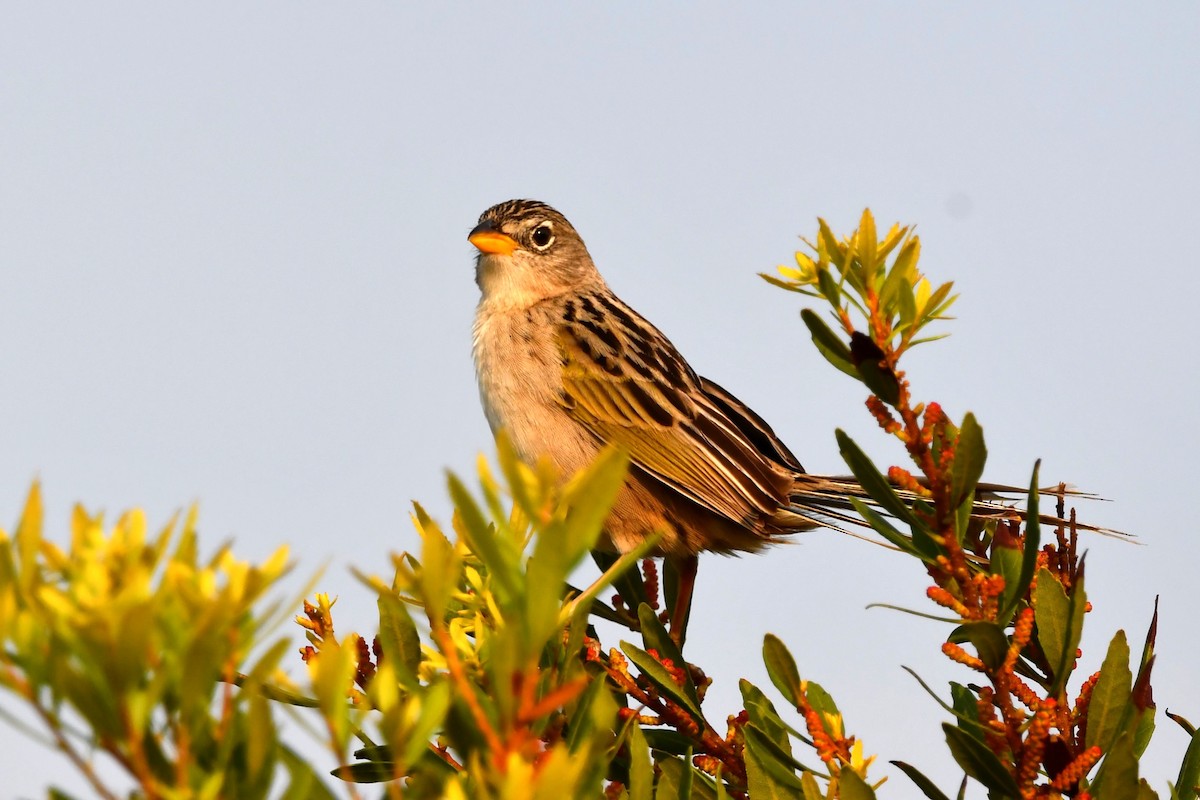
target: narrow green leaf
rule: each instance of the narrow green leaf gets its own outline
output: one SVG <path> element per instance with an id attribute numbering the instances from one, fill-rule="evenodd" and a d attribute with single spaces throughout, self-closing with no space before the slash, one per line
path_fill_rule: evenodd
<path id="1" fill-rule="evenodd" d="M 26 503 L 14 535 L 17 556 L 16 561 L 21 578 L 22 590 L 30 594 L 41 579 L 41 571 L 37 563 L 43 532 L 44 510 L 40 486 L 40 482 L 35 480 L 27 496 Z"/>
<path id="2" fill-rule="evenodd" d="M 301 800 L 335 800 L 335 796 L 316 773 L 308 759 L 301 756 L 285 745 L 280 744 L 280 759 L 288 774 L 288 784 L 281 796 Z"/>
<path id="3" fill-rule="evenodd" d="M 831 272 L 826 268 L 817 267 L 817 285 L 820 292 L 829 304 L 836 307 L 841 305 L 841 292 L 839 287 Z"/>
<path id="4" fill-rule="evenodd" d="M 880 303 L 887 313 L 894 313 L 893 309 L 900 305 L 900 296 L 906 293 L 912 294 L 913 288 L 908 273 L 899 264 L 898 259 L 889 270 L 879 293 Z"/>
<path id="5" fill-rule="evenodd" d="M 1050 666 L 1052 679 L 1051 696 L 1055 696 L 1064 684 L 1075 656 L 1082 630 L 1082 621 L 1086 598 L 1081 579 L 1073 588 L 1069 596 L 1064 587 L 1048 569 L 1040 568 L 1034 591 L 1035 618 L 1037 625 L 1039 642 Z"/>
<path id="6" fill-rule="evenodd" d="M 770 758 L 787 774 L 777 777 L 782 781 L 787 782 L 788 776 L 795 778 L 796 774 L 812 770 L 792 756 L 790 745 L 785 736 L 782 743 L 770 733 L 764 730 L 754 723 L 749 723 L 743 730 L 754 737 L 762 752 L 770 755 Z"/>
<path id="7" fill-rule="evenodd" d="M 839 800 L 875 800 L 876 795 L 873 789 L 853 769 L 843 768 L 839 773 Z"/>
<path id="8" fill-rule="evenodd" d="M 635 609 L 644 603 L 649 603 L 649 598 L 646 592 L 644 584 L 637 570 L 630 568 L 614 571 L 611 584 L 628 609 Z M 608 574 L 611 569 L 622 557 L 618 554 L 601 551 L 592 551 L 591 556 L 602 572 Z"/>
<path id="9" fill-rule="evenodd" d="M 335 777 L 346 782 L 363 784 L 370 783 L 380 783 L 392 780 L 395 776 L 393 772 L 393 765 L 379 762 L 360 762 L 338 767 L 329 773 Z"/>
<path id="10" fill-rule="evenodd" d="M 744 753 L 749 793 L 755 800 L 789 800 L 804 791 L 800 779 L 776 760 L 766 737 L 748 726 L 746 732 Z"/>
<path id="11" fill-rule="evenodd" d="M 958 727 L 983 743 L 984 728 L 978 719 L 978 697 L 970 688 L 952 680 L 950 684 L 952 703 L 952 712 L 956 718 Z"/>
<path id="12" fill-rule="evenodd" d="M 875 286 L 875 274 L 877 263 L 878 241 L 874 218 L 869 209 L 865 209 L 860 220 L 860 224 L 855 236 L 855 248 L 863 268 L 865 281 L 871 286 Z"/>
<path id="13" fill-rule="evenodd" d="M 899 402 L 899 384 L 895 374 L 875 360 L 868 359 L 857 362 L 856 369 L 862 382 L 870 392 L 889 405 L 894 406 Z"/>
<path id="14" fill-rule="evenodd" d="M 695 708 L 699 709 L 700 701 L 685 660 L 680 650 L 652 609 L 646 603 L 638 606 L 638 614 L 644 645 L 647 651 L 652 650 L 656 651 L 661 659 L 667 659 L 683 672 L 684 678 L 682 689 L 688 696 Z"/>
<path id="15" fill-rule="evenodd" d="M 911 511 L 898 496 L 886 478 L 878 470 L 857 444 L 842 429 L 837 429 L 835 433 L 841 455 L 856 478 L 870 497 L 889 513 L 913 527 L 921 525 Z"/>
<path id="16" fill-rule="evenodd" d="M 504 601 L 518 596 L 520 590 L 520 580 L 518 576 L 518 555 L 512 551 L 509 540 L 498 536 L 484 517 L 475 501 L 457 476 L 448 474 L 449 493 L 462 523 L 462 531 L 472 552 L 478 556 L 488 569 L 489 573 L 497 582 L 496 589 Z"/>
<path id="17" fill-rule="evenodd" d="M 674 730 L 658 728 L 649 728 L 642 730 L 649 747 L 653 750 L 680 756 L 686 755 L 694 743 L 688 737 Z"/>
<path id="18" fill-rule="evenodd" d="M 785 751 L 790 754 L 791 750 L 790 735 L 807 743 L 811 743 L 808 738 L 787 724 L 778 713 L 774 705 L 761 690 L 745 679 L 740 679 L 739 684 L 744 706 L 749 722 L 765 733 Z"/>
<path id="19" fill-rule="evenodd" d="M 917 786 L 922 792 L 928 800 L 949 800 L 948 796 L 941 792 L 935 784 L 921 772 L 914 767 L 905 762 L 893 760 L 890 763 L 903 771 Z"/>
<path id="20" fill-rule="evenodd" d="M 656 800 L 672 800 L 677 797 L 683 800 L 717 800 L 717 794 L 714 783 L 707 776 L 697 772 L 690 764 L 690 751 L 688 758 L 684 759 L 667 756 L 656 759 L 655 764 L 661 773 L 656 792 Z"/>
<path id="21" fill-rule="evenodd" d="M 586 471 L 572 480 L 563 498 L 569 508 L 564 538 L 556 541 L 548 541 L 545 546 L 565 551 L 569 568 L 573 568 L 583 556 L 594 548 L 617 495 L 625 479 L 629 462 L 628 454 L 618 448 L 606 447 L 593 461 Z"/>
<path id="22" fill-rule="evenodd" d="M 580 595 L 573 599 L 563 614 L 573 614 L 577 622 L 581 622 L 592 608 L 594 602 L 599 593 L 611 586 L 615 588 L 631 609 L 637 608 L 641 603 L 648 602 L 644 586 L 634 566 L 657 546 L 659 535 L 655 534 L 646 538 L 632 550 L 617 556 L 597 551 L 592 552 L 593 559 L 602 570 L 602 575 L 594 581 Z M 626 593 L 639 594 L 642 598 L 637 604 L 629 604 Z M 636 591 L 634 587 L 640 587 L 640 592 Z"/>
<path id="23" fill-rule="evenodd" d="M 1136 757 L 1140 760 L 1150 742 L 1156 726 L 1156 709 L 1151 707 L 1143 711 L 1138 711 L 1135 704 L 1132 704 L 1131 715 L 1135 722 L 1133 729 L 1134 752 Z"/>
<path id="24" fill-rule="evenodd" d="M 1005 604 L 1000 616 L 1001 620 L 1006 622 L 1011 619 L 1017 607 L 1026 593 L 1035 573 L 1040 546 L 1039 495 L 1038 485 L 1040 466 L 1040 459 L 1034 466 L 1027 503 L 1021 570 L 1016 587 L 1011 592 L 1007 586 L 1004 594 Z"/>
<path id="25" fill-rule="evenodd" d="M 411 731 L 404 745 L 404 749 L 400 756 L 401 763 L 409 765 L 416 764 L 425 753 L 434 734 L 441 730 L 450 710 L 453 699 L 449 683 L 443 679 L 431 685 L 420 700 L 416 721 L 412 725 Z"/>
<path id="26" fill-rule="evenodd" d="M 763 659 L 769 676 L 772 682 L 793 708 L 798 707 L 801 690 L 800 677 L 796 663 L 787 646 L 777 637 L 769 633 L 764 636 L 763 649 Z"/>
<path id="27" fill-rule="evenodd" d="M 813 773 L 805 771 L 801 776 L 801 781 L 803 792 L 803 800 L 824 800 L 825 796 L 817 782 Z"/>
<path id="28" fill-rule="evenodd" d="M 968 411 L 959 427 L 957 444 L 954 454 L 951 472 L 951 483 L 953 495 L 953 503 L 956 508 L 971 500 L 984 469 L 987 453 L 982 430 L 973 414 Z"/>
<path id="29" fill-rule="evenodd" d="M 445 618 L 452 591 L 458 585 L 461 569 L 461 562 L 453 546 L 436 526 L 427 526 L 422 522 L 422 567 L 420 573 L 420 588 L 426 612 L 431 620 L 441 620 Z"/>
<path id="30" fill-rule="evenodd" d="M 1133 677 L 1129 665 L 1130 652 L 1124 631 L 1120 629 L 1111 641 L 1098 678 L 1093 690 L 1087 713 L 1086 747 L 1099 746 L 1103 752 L 1108 752 L 1121 729 L 1121 719 L 1129 713 Z"/>
<path id="31" fill-rule="evenodd" d="M 393 664 L 399 683 L 410 689 L 417 687 L 417 674 L 422 656 L 419 634 L 408 610 L 395 594 L 388 592 L 380 592 L 377 601 L 380 622 L 379 637 L 384 658 Z"/>
<path id="32" fill-rule="evenodd" d="M 810 680 L 805 683 L 805 694 L 810 706 L 818 715 L 821 719 L 822 725 L 830 735 L 840 735 L 840 732 L 833 729 L 832 724 L 829 720 L 830 717 L 841 717 L 841 713 L 833 698 L 820 684 Z M 843 728 L 847 727 L 843 724 Z"/>
<path id="33" fill-rule="evenodd" d="M 1020 583 L 1023 558 L 1023 549 L 1017 546 L 1016 537 L 1008 533 L 1004 522 L 999 522 L 993 541 L 987 566 L 989 573 L 1001 576 L 1004 580 L 1004 590 L 1000 599 L 1000 611 L 997 617 L 997 622 L 1005 627 L 1011 620 L 1011 615 L 1005 616 L 1004 612 L 1008 608 L 1013 597 L 1017 596 Z M 1014 611 L 1017 604 L 1012 604 Z"/>
<path id="34" fill-rule="evenodd" d="M 640 725 L 636 724 L 629 725 L 629 734 L 627 743 L 630 759 L 628 791 L 630 800 L 653 800 L 654 771 L 652 765 L 649 747 Z"/>
<path id="35" fill-rule="evenodd" d="M 800 312 L 802 320 L 809 329 L 813 342 L 824 357 L 836 368 L 857 380 L 861 378 L 852 361 L 849 348 L 843 340 L 839 338 L 818 314 L 810 309 L 804 309 Z"/>
<path id="36" fill-rule="evenodd" d="M 885 518 L 864 501 L 859 498 L 850 497 L 847 498 L 858 514 L 863 517 L 870 527 L 891 544 L 903 551 L 920 558 L 924 561 L 933 561 L 933 557 L 926 557 L 924 553 L 919 552 L 911 536 L 903 533 L 897 529 Z"/>
<path id="37" fill-rule="evenodd" d="M 1133 751 L 1133 740 L 1129 732 L 1125 731 L 1118 735 L 1103 761 L 1090 789 L 1092 796 L 1106 800 L 1138 800 L 1139 788 L 1137 759 Z"/>
<path id="38" fill-rule="evenodd" d="M 699 707 L 685 689 L 678 684 L 664 666 L 643 650 L 628 642 L 620 641 L 620 648 L 658 690 L 684 708 L 698 724 L 703 725 L 704 719 Z"/>
<path id="39" fill-rule="evenodd" d="M 1012 798 L 1020 796 L 1019 787 L 996 755 L 984 744 L 956 726 L 946 723 L 942 724 L 950 751 L 955 760 L 966 774 L 978 781 L 991 791 Z"/>
<path id="40" fill-rule="evenodd" d="M 1179 800 L 1196 800 L 1200 795 L 1200 731 L 1194 731 L 1192 735 L 1182 761 L 1175 787 Z"/>
<path id="41" fill-rule="evenodd" d="M 569 753 L 582 753 L 591 743 L 596 736 L 603 736 L 606 740 L 617 711 L 617 707 L 603 680 L 592 680 L 578 699 L 570 716 L 572 722 L 568 727 L 566 740 Z"/>

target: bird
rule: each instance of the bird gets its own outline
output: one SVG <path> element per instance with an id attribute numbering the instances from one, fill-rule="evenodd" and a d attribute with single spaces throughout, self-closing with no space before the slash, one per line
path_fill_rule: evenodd
<path id="1" fill-rule="evenodd" d="M 867 497 L 853 478 L 810 475 L 764 419 L 718 384 L 697 374 L 667 336 L 610 290 L 576 229 L 563 214 L 539 200 L 513 199 L 487 208 L 467 237 L 476 250 L 475 280 L 481 293 L 473 323 L 473 355 L 482 407 L 493 433 L 504 432 L 521 458 L 532 463 L 545 457 L 566 477 L 590 465 L 603 449 L 614 445 L 629 453 L 629 470 L 606 520 L 598 548 L 626 553 L 654 534 L 659 538 L 652 553 L 679 564 L 689 602 L 700 552 L 731 554 L 759 551 L 804 530 L 862 522 L 848 514 L 850 496 Z M 671 617 L 672 635 L 682 636 L 688 608 L 674 608 Z"/>

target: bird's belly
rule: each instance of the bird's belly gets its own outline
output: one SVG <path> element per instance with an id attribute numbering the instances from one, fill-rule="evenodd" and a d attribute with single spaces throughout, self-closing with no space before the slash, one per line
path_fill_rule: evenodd
<path id="1" fill-rule="evenodd" d="M 599 451 L 599 446 L 587 431 L 568 417 L 562 403 L 561 361 L 556 343 L 551 340 L 550 327 L 537 325 L 528 311 L 477 318 L 474 333 L 474 357 L 482 406 L 494 434 L 503 430 L 522 458 L 531 463 L 545 457 L 566 477 L 590 463 Z"/>

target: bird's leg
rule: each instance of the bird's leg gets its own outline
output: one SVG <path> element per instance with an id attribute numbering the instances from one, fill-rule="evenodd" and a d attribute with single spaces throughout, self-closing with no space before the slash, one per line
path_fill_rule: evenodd
<path id="1" fill-rule="evenodd" d="M 667 602 L 671 609 L 670 622 L 670 635 L 681 649 L 685 639 L 698 565 L 698 555 L 691 555 L 680 559 L 668 557 L 664 559 L 664 592 Z"/>

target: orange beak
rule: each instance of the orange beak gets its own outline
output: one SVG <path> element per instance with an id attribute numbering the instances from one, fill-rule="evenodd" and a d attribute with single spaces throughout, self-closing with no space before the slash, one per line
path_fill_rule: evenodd
<path id="1" fill-rule="evenodd" d="M 511 237 L 494 229 L 490 222 L 484 222 L 472 230 L 467 240 L 484 254 L 509 255 L 518 247 L 517 242 Z"/>

